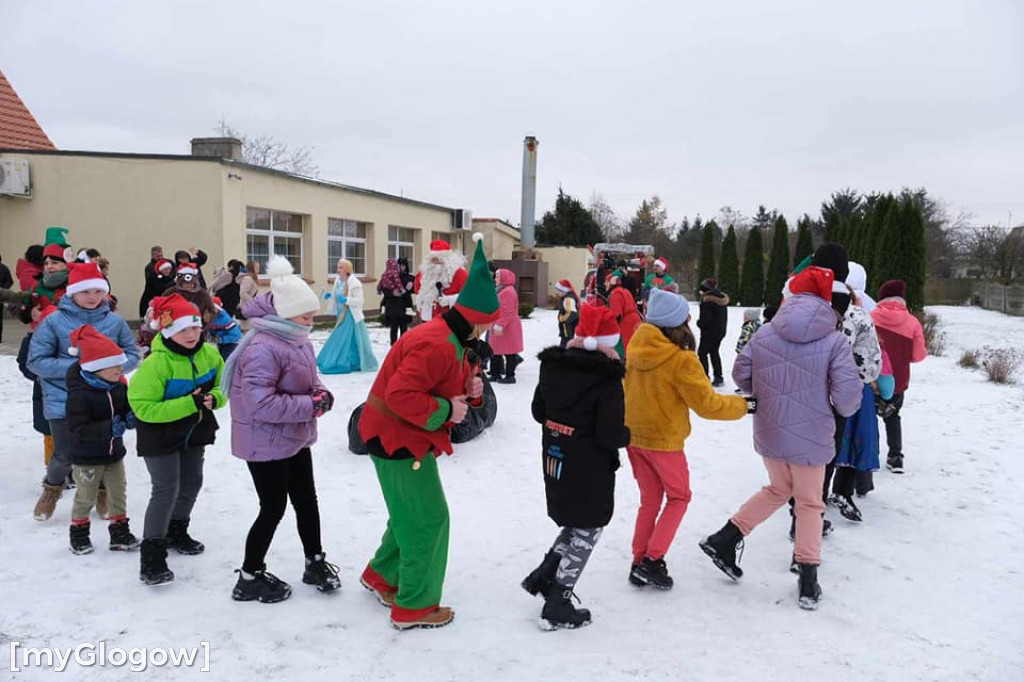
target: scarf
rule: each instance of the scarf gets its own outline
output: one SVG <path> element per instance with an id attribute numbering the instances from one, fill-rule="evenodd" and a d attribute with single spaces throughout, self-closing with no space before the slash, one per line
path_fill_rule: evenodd
<path id="1" fill-rule="evenodd" d="M 390 292 L 392 295 L 401 296 L 403 292 L 403 287 L 400 270 L 399 272 L 397 261 L 393 259 L 388 259 L 386 263 L 386 268 L 380 279 L 377 287 L 378 293 Z"/>
<path id="2" fill-rule="evenodd" d="M 237 365 L 238 360 L 243 354 L 246 348 L 258 334 L 268 334 L 287 342 L 297 344 L 308 341 L 311 328 L 296 323 L 276 315 L 267 315 L 265 316 L 251 319 L 253 327 L 245 334 L 235 350 L 231 354 L 225 364 L 221 382 L 221 389 L 225 396 L 229 395 Z"/>
<path id="3" fill-rule="evenodd" d="M 48 275 L 44 275 L 41 280 L 44 287 L 53 291 L 65 288 L 68 282 L 69 274 L 69 270 L 61 270 Z"/>
<path id="4" fill-rule="evenodd" d="M 95 374 L 81 369 L 80 374 L 86 384 L 93 388 L 104 391 L 109 391 L 116 387 L 117 384 L 106 381 Z"/>

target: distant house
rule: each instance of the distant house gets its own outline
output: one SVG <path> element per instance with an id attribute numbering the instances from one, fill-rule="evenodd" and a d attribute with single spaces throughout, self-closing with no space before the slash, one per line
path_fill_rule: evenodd
<path id="1" fill-rule="evenodd" d="M 55 146 L 30 112 L 3 73 L 0 70 L 0 149 L 29 150 L 55 150 Z"/>

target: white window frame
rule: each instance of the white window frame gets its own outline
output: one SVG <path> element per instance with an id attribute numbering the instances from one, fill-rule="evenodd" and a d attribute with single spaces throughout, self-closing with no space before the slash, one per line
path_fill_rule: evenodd
<path id="1" fill-rule="evenodd" d="M 274 245 L 275 239 L 289 240 L 297 240 L 299 244 L 299 267 L 295 274 L 302 276 L 305 271 L 305 230 L 306 216 L 300 213 L 255 206 L 246 206 L 246 235 L 263 236 L 268 237 L 268 257 L 275 254 Z M 302 230 L 298 232 L 274 231 L 274 217 L 277 213 L 298 216 L 302 222 Z M 249 228 L 249 211 L 268 211 L 270 216 L 270 230 Z M 250 260 L 247 246 L 246 260 Z M 265 273 L 261 272 L 260 278 L 265 277 Z"/>
<path id="2" fill-rule="evenodd" d="M 410 255 L 408 259 L 412 268 L 415 260 L 415 248 L 416 228 L 396 225 L 388 225 L 387 258 L 396 260 L 400 257 L 400 251 L 402 247 L 408 247 L 410 251 Z M 399 230 L 408 230 L 411 234 L 411 241 L 405 241 L 398 238 L 392 240 L 392 229 Z"/>
<path id="3" fill-rule="evenodd" d="M 368 241 L 372 228 L 372 224 L 367 222 L 341 218 L 328 218 L 328 244 L 335 242 L 341 244 L 342 258 L 348 259 L 346 244 L 350 243 L 362 244 L 364 254 L 363 261 L 364 265 L 363 272 L 356 271 L 352 274 L 361 277 L 366 277 L 370 264 Z M 364 226 L 363 237 L 352 237 L 344 235 L 344 229 L 350 225 L 354 225 L 358 234 L 358 226 Z M 330 249 L 328 245 L 328 271 L 330 277 L 336 277 L 337 257 L 331 263 Z M 331 235 L 330 230 L 331 221 L 341 221 L 343 235 Z"/>

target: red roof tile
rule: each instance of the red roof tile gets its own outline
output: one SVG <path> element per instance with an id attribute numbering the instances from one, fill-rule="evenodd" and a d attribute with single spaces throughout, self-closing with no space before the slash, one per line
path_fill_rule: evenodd
<path id="1" fill-rule="evenodd" d="M 56 148 L 22 101 L 2 72 L 0 70 L 0 148 L 17 149 L 31 149 L 52 150 Z"/>

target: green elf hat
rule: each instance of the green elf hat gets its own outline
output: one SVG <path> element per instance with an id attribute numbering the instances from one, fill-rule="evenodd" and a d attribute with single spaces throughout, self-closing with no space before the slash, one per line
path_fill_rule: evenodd
<path id="1" fill-rule="evenodd" d="M 486 256 L 483 249 L 483 234 L 474 232 L 473 239 L 476 243 L 475 251 L 466 282 L 458 295 L 454 308 L 471 324 L 485 324 L 494 322 L 498 319 L 500 306 L 494 281 L 489 269 Z"/>
<path id="2" fill-rule="evenodd" d="M 43 257 L 63 261 L 67 261 L 67 256 L 66 251 L 69 247 L 66 240 L 66 235 L 69 230 L 63 227 L 51 226 L 46 229 Z"/>

